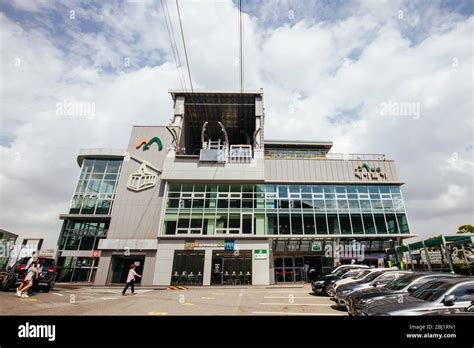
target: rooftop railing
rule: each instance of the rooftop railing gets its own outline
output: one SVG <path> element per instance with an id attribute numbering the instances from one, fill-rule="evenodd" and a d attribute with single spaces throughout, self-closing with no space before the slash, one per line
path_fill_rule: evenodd
<path id="1" fill-rule="evenodd" d="M 277 149 L 279 150 L 271 149 L 265 149 L 265 159 L 301 159 L 324 160 L 376 160 L 381 161 L 386 160 L 386 156 L 383 154 L 362 154 L 340 153 L 328 153 L 324 151 L 312 150 L 291 150 Z"/>

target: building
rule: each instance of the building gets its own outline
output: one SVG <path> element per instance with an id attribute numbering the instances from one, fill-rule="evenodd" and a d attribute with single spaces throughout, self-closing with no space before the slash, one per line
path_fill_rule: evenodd
<path id="1" fill-rule="evenodd" d="M 81 151 L 77 159 L 81 170 L 69 213 L 60 216 L 64 221 L 58 244 L 59 254 L 60 281 L 88 281 L 100 285 L 124 282 L 130 263 L 136 263 L 139 273 L 143 273 L 142 284 L 150 285 L 191 284 L 245 284 L 263 285 L 285 282 L 299 282 L 304 280 L 304 271 L 309 265 L 325 272 L 339 262 L 357 261 L 375 265 L 384 264 L 385 250 L 401 244 L 403 239 L 411 237 L 400 187 L 403 183 L 398 179 L 394 162 L 383 155 L 341 154 L 330 153 L 332 142 L 265 140 L 265 121 L 262 90 L 239 93 L 170 91 L 175 109 L 169 126 L 134 126 L 126 150 L 90 149 Z"/>
<path id="2" fill-rule="evenodd" d="M 12 255 L 11 255 L 14 250 L 14 246 L 15 246 L 18 235 L 15 234 L 2 229 L 0 229 L 0 272 L 5 270 L 8 265 Z"/>

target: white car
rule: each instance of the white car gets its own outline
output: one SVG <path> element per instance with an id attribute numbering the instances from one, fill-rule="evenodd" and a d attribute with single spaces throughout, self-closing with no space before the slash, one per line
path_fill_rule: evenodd
<path id="1" fill-rule="evenodd" d="M 377 270 L 377 268 L 373 268 L 371 269 L 362 269 L 358 270 L 358 272 L 352 276 L 344 278 L 339 280 L 334 283 L 334 289 L 338 289 L 336 288 L 341 285 L 346 284 L 357 281 L 362 279 L 367 275 L 375 270 Z"/>
<path id="2" fill-rule="evenodd" d="M 369 269 L 369 266 L 364 265 L 350 264 L 343 264 L 345 265 L 341 265 L 333 269 L 330 273 L 331 274 L 335 273 L 341 269 L 346 268 L 358 268 L 356 269 L 364 268 Z"/>

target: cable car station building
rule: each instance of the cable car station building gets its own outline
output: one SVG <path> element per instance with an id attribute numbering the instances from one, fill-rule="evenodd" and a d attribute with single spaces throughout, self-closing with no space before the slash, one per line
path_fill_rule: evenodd
<path id="1" fill-rule="evenodd" d="M 265 120 L 262 90 L 239 93 L 170 91 L 175 109 L 169 126 L 133 126 L 127 150 L 95 149 L 81 150 L 77 159 L 81 172 L 69 212 L 60 216 L 64 221 L 59 240 L 59 281 L 82 281 L 102 285 L 124 282 L 130 264 L 135 262 L 143 285 L 186 284 L 191 285 L 238 284 L 263 285 L 304 281 L 305 264 L 326 272 L 338 262 L 345 263 L 355 259 L 359 262 L 374 265 L 383 263 L 385 250 L 401 244 L 403 239 L 411 237 L 400 187 L 403 183 L 397 177 L 394 162 L 383 155 L 335 154 L 330 152 L 333 143 L 324 141 L 282 141 L 265 139 Z"/>

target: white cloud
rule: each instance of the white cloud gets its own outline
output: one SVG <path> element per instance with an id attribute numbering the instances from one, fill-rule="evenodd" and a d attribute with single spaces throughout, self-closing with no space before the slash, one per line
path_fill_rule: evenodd
<path id="1" fill-rule="evenodd" d="M 454 232 L 459 224 L 472 223 L 473 201 L 472 163 L 473 115 L 472 54 L 471 44 L 474 19 L 441 11 L 435 6 L 419 9 L 406 2 L 354 2 L 333 11 L 339 18 L 331 18 L 332 12 L 318 2 L 307 6 L 320 12 L 313 16 L 297 3 L 279 1 L 271 13 L 267 3 L 262 4 L 261 12 L 244 15 L 245 41 L 245 88 L 265 88 L 266 138 L 334 140 L 334 152 L 383 153 L 396 160 L 400 179 L 406 182 L 404 193 L 412 231 L 426 237 L 431 234 Z M 62 35 L 52 33 L 55 25 L 48 16 L 40 17 L 46 5 L 30 6 L 14 3 L 17 9 L 36 12 L 35 24 L 19 23 L 0 12 L 0 41 L 2 45 L 1 70 L 2 83 L 0 87 L 2 136 L 0 151 L 1 227 L 23 235 L 45 235 L 48 247 L 54 246 L 60 229 L 59 213 L 65 213 L 78 175 L 76 156 L 79 147 L 126 147 L 132 124 L 167 124 L 171 114 L 171 100 L 166 90 L 180 87 L 159 4 L 145 1 L 141 3 L 104 4 L 93 8 L 66 1 L 59 11 L 75 8 L 77 20 L 65 22 Z M 192 74 L 196 89 L 238 89 L 238 69 L 234 65 L 238 52 L 238 11 L 230 1 L 216 2 L 182 2 L 183 23 Z M 96 112 L 94 119 L 56 115 L 55 105 L 65 100 L 94 103 Z M 384 116 L 380 115 L 380 104 L 390 100 L 396 102 L 416 102 L 420 104 L 420 118 Z M 174 2 L 168 2 L 183 63 L 184 59 L 175 13 Z M 400 7 L 404 10 L 406 23 L 396 18 Z M 131 67 L 123 66 L 124 57 L 130 57 Z M 295 11 L 294 19 L 287 18 L 289 8 Z M 86 18 L 93 29 L 84 31 Z M 455 151 L 459 155 L 456 163 L 451 157 Z M 16 58 L 20 58 L 21 66 L 15 66 Z"/>

